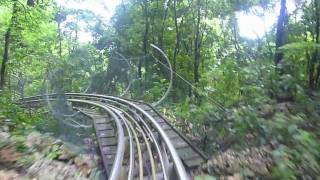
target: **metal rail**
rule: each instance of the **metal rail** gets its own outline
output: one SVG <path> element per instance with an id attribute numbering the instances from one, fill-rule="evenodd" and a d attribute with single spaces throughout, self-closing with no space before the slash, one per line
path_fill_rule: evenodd
<path id="1" fill-rule="evenodd" d="M 153 117 L 140 107 L 133 103 L 127 100 L 116 97 L 93 94 L 88 94 L 70 93 L 66 93 L 66 95 L 84 96 L 91 97 L 96 97 L 114 100 L 126 105 L 136 110 L 145 116 L 152 124 L 157 131 L 158 131 L 166 146 L 174 164 L 176 172 L 180 180 L 181 179 L 189 179 L 189 176 L 188 176 L 183 164 L 177 152 L 169 138 L 165 132 Z"/>
<path id="2" fill-rule="evenodd" d="M 169 165 L 169 160 L 173 165 L 177 178 L 184 180 L 190 179 L 190 178 L 171 140 L 159 123 L 148 112 L 132 101 L 118 97 L 93 94 L 73 93 L 67 93 L 65 94 L 67 101 L 77 104 L 84 104 L 100 108 L 106 113 L 110 115 L 116 124 L 117 138 L 117 149 L 114 161 L 110 172 L 109 179 L 119 179 L 121 169 L 123 168 L 123 163 L 125 151 L 125 137 L 124 128 L 128 134 L 129 140 L 129 156 L 128 179 L 132 179 L 137 176 L 134 175 L 135 162 L 134 164 L 135 156 L 135 149 L 137 149 L 139 175 L 139 179 L 144 179 L 144 173 L 149 171 L 144 171 L 143 164 L 145 164 L 143 156 L 143 144 L 146 146 L 151 168 L 152 179 L 158 179 L 159 175 L 164 179 L 170 179 L 168 167 Z M 59 94 L 51 94 L 44 96 L 38 96 L 28 97 L 20 100 L 25 104 L 29 104 L 46 101 L 46 99 L 54 100 Z M 156 168 L 158 164 L 161 168 L 161 174 L 158 174 Z M 155 131 L 159 135 L 155 137 Z M 153 152 L 152 147 L 156 150 Z"/>
<path id="3" fill-rule="evenodd" d="M 104 110 L 110 114 L 113 118 L 116 123 L 118 135 L 118 145 L 117 147 L 115 160 L 112 167 L 111 173 L 109 179 L 112 180 L 118 180 L 119 178 L 123 160 L 125 150 L 125 146 L 124 133 L 121 121 L 116 115 L 109 107 L 101 105 L 101 104 L 93 102 L 93 101 L 82 100 L 74 99 L 68 99 L 68 101 L 72 102 L 89 104 L 100 108 Z"/>
<path id="4" fill-rule="evenodd" d="M 131 118 L 131 119 L 135 124 L 137 128 L 138 128 L 140 133 L 142 134 L 144 141 L 146 144 L 148 151 L 149 156 L 150 158 L 152 174 L 152 178 L 155 179 L 156 179 L 156 168 L 155 163 L 153 157 L 153 153 L 151 149 L 151 147 L 148 141 L 148 138 L 152 140 L 155 144 L 156 143 L 156 139 L 152 136 L 152 132 L 145 133 L 143 130 L 144 128 L 139 124 L 138 124 L 134 118 Z M 126 113 L 126 112 L 119 108 L 115 107 L 111 105 L 108 106 L 110 106 L 117 111 L 120 111 L 122 113 Z M 149 128 L 146 126 L 145 126 L 145 127 Z"/>

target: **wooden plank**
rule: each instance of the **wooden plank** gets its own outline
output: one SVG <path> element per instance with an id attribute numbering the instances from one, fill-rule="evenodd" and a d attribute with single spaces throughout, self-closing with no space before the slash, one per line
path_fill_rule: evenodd
<path id="1" fill-rule="evenodd" d="M 187 147 L 189 147 L 189 146 L 183 139 L 179 137 L 180 138 L 176 138 L 172 140 L 172 143 L 176 149 Z"/>
<path id="2" fill-rule="evenodd" d="M 116 153 L 117 146 L 106 146 L 101 149 L 103 150 L 101 150 L 104 155 L 115 155 Z"/>
<path id="3" fill-rule="evenodd" d="M 111 170 L 111 168 L 113 165 L 115 158 L 115 156 L 113 155 L 106 155 L 106 164 L 108 164 L 108 166 Z"/>
<path id="4" fill-rule="evenodd" d="M 197 158 L 197 157 L 202 158 L 190 147 L 188 146 L 184 148 L 177 149 L 177 151 L 180 157 L 183 161 L 190 159 Z"/>
<path id="5" fill-rule="evenodd" d="M 162 123 L 160 124 L 163 130 L 167 131 L 173 128 L 166 123 Z"/>
<path id="6" fill-rule="evenodd" d="M 102 124 L 106 123 L 107 124 L 113 122 L 113 120 L 109 119 L 108 119 L 105 117 L 101 117 L 99 118 L 95 118 L 94 121 L 96 124 Z"/>
<path id="7" fill-rule="evenodd" d="M 203 158 L 193 158 L 195 159 L 190 159 L 183 162 L 187 165 L 185 166 L 188 166 L 190 168 L 198 167 L 200 165 L 204 162 Z"/>
<path id="8" fill-rule="evenodd" d="M 117 140 L 114 138 L 99 138 L 99 140 L 98 140 L 100 145 L 103 147 L 108 146 L 112 146 L 117 145 Z"/>
<path id="9" fill-rule="evenodd" d="M 114 130 L 104 130 L 102 131 L 98 131 L 97 134 L 98 138 L 109 138 L 107 137 L 111 138 L 109 137 L 115 137 L 115 135 Z"/>
<path id="10" fill-rule="evenodd" d="M 157 115 L 157 116 L 153 118 L 159 123 L 164 123 L 165 121 L 165 120 Z"/>
<path id="11" fill-rule="evenodd" d="M 178 137 L 180 136 L 173 130 L 171 129 L 166 131 L 165 131 L 168 137 L 171 139 Z"/>
<path id="12" fill-rule="evenodd" d="M 97 131 L 108 130 L 113 130 L 113 127 L 109 124 L 95 124 L 95 127 Z"/>
<path id="13" fill-rule="evenodd" d="M 153 110 L 151 111 L 150 111 L 147 113 L 153 117 L 158 117 L 159 115 L 155 112 Z"/>
<path id="14" fill-rule="evenodd" d="M 94 121 L 94 123 L 98 124 L 105 123 L 106 123 L 106 118 L 95 118 Z"/>
<path id="15" fill-rule="evenodd" d="M 151 110 L 153 109 L 149 106 L 144 104 L 139 104 L 137 105 L 146 111 Z"/>

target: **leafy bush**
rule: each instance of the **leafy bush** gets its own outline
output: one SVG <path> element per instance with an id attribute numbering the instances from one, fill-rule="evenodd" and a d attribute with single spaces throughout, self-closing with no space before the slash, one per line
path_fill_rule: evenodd
<path id="1" fill-rule="evenodd" d="M 249 106 L 245 106 L 234 110 L 232 118 L 234 120 L 233 127 L 230 132 L 231 132 L 237 137 L 240 142 L 245 142 L 248 144 L 259 146 L 264 145 L 273 145 L 273 155 L 275 163 L 275 166 L 272 171 L 275 178 L 286 179 L 294 179 L 297 177 L 309 177 L 314 178 L 320 176 L 320 149 L 319 138 L 315 132 L 306 129 L 304 125 L 311 123 L 308 116 L 303 113 L 298 113 L 294 115 L 292 113 L 276 112 L 269 118 L 262 117 L 258 109 Z M 253 135 L 254 138 L 248 139 L 248 134 Z"/>
<path id="2" fill-rule="evenodd" d="M 305 177 L 314 178 L 320 176 L 320 144 L 319 140 L 320 134 L 317 129 L 320 127 L 318 123 L 319 113 L 316 109 L 319 107 L 320 103 L 316 101 L 308 99 L 302 90 L 299 101 L 293 102 L 279 103 L 266 97 L 260 97 L 253 99 L 251 105 L 240 104 L 225 111 L 220 110 L 210 103 L 204 101 L 198 105 L 193 105 L 189 99 L 175 107 L 175 113 L 171 112 L 169 107 L 164 111 L 170 118 L 175 120 L 175 124 L 180 126 L 187 133 L 199 140 L 198 143 L 203 150 L 210 154 L 230 148 L 238 150 L 243 150 L 249 147 L 271 146 L 273 151 L 272 153 L 274 164 L 272 170 L 272 176 L 276 179 L 293 179 Z"/>
<path id="3" fill-rule="evenodd" d="M 13 102 L 10 98 L 10 94 L 6 93 L 2 93 L 0 97 L 0 125 L 9 127 L 9 131 L 14 131 L 14 133 L 23 133 L 23 130 L 29 129 L 33 127 L 36 123 L 41 121 L 42 117 L 38 114 L 32 114 L 34 115 L 29 114 L 23 109 Z"/>

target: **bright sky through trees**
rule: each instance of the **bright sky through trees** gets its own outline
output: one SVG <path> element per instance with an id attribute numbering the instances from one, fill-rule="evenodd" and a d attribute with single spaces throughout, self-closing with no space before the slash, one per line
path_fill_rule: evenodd
<path id="1" fill-rule="evenodd" d="M 258 37 L 262 37 L 265 33 L 271 30 L 272 26 L 276 23 L 278 15 L 279 15 L 280 7 L 280 1 L 278 1 L 274 8 L 273 8 L 269 10 L 263 10 L 263 8 L 259 7 L 257 7 L 251 8 L 251 11 L 246 13 L 247 12 L 238 12 L 237 15 L 238 22 L 240 33 L 241 36 L 247 38 L 254 39 Z M 287 10 L 290 14 L 292 12 L 296 9 L 295 5 L 294 0 L 287 0 Z"/>
<path id="2" fill-rule="evenodd" d="M 252 12 L 240 12 L 236 13 L 236 17 L 237 16 L 240 33 L 241 36 L 247 38 L 254 39 L 258 37 L 262 37 L 266 32 L 270 31 L 272 27 L 276 22 L 280 7 L 279 1 L 274 8 L 266 11 L 260 7 L 252 8 Z M 85 0 L 80 1 L 72 0 L 56 0 L 60 6 L 71 7 L 77 9 L 81 9 L 88 10 L 92 11 L 107 21 L 109 21 L 115 11 L 117 5 L 119 5 L 121 1 L 119 0 L 93 0 L 95 1 Z M 86 42 L 92 40 L 90 33 L 83 30 L 79 32 L 79 38 L 80 42 Z M 288 0 L 287 5 L 288 12 L 292 12 L 295 8 L 294 0 Z M 263 16 L 256 15 L 258 14 Z"/>
<path id="3" fill-rule="evenodd" d="M 109 21 L 113 14 L 114 14 L 116 7 L 120 2 L 120 0 L 83 0 L 79 1 L 73 0 L 56 0 L 57 3 L 63 7 L 68 7 L 76 9 L 89 10 L 102 17 L 105 21 Z M 87 42 L 91 40 L 92 38 L 90 33 L 85 31 L 82 29 L 79 33 L 79 41 L 82 42 Z"/>

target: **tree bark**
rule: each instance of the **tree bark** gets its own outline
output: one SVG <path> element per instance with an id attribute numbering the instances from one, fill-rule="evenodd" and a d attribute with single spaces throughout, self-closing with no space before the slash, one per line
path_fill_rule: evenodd
<path id="1" fill-rule="evenodd" d="M 15 23 L 18 10 L 17 3 L 19 2 L 16 0 L 13 3 L 12 11 L 12 15 L 10 24 L 5 34 L 4 42 L 5 40 L 4 47 L 3 60 L 2 60 L 0 72 L 0 89 L 3 90 L 5 86 L 6 80 L 5 81 L 6 71 L 6 66 L 9 60 L 9 53 L 11 37 L 11 31 Z"/>
<path id="2" fill-rule="evenodd" d="M 163 13 L 162 24 L 161 31 L 159 39 L 159 45 L 160 49 L 164 50 L 164 32 L 167 18 L 169 6 L 170 6 L 171 0 L 165 0 L 165 4 Z"/>
<path id="3" fill-rule="evenodd" d="M 199 82 L 200 75 L 199 74 L 199 66 L 201 54 L 200 53 L 200 21 L 201 17 L 200 10 L 200 0 L 197 0 L 197 9 L 196 28 L 194 44 L 194 82 L 197 83 Z"/>
<path id="4" fill-rule="evenodd" d="M 174 0 L 174 20 L 176 35 L 176 42 L 174 51 L 173 60 L 173 71 L 176 72 L 176 59 L 179 53 L 180 47 L 180 35 L 178 22 L 177 17 L 177 0 Z M 173 80 L 174 78 L 173 83 L 173 87 L 177 86 L 176 85 L 176 75 L 174 72 Z"/>
<path id="5" fill-rule="evenodd" d="M 204 38 L 204 34 L 206 33 L 204 33 L 207 29 L 207 25 L 205 22 L 204 25 L 202 29 L 203 29 L 201 34 L 199 45 L 199 49 L 201 49 Z M 204 7 L 205 11 L 204 20 L 206 22 L 208 15 L 208 0 L 206 0 L 205 3 L 205 9 Z M 203 58 L 200 63 L 202 64 L 202 71 L 204 71 L 205 67 L 205 59 Z"/>
<path id="6" fill-rule="evenodd" d="M 318 0 L 315 0 L 315 10 L 316 24 L 315 28 L 316 36 L 315 40 L 316 44 L 319 44 L 320 40 L 320 8 L 320 4 Z M 318 64 L 315 77 L 315 81 L 312 85 L 311 88 L 315 88 L 319 87 L 319 83 L 320 69 L 320 61 Z M 312 62 L 316 63 L 318 59 L 318 62 L 319 60 L 319 52 L 317 47 L 314 53 Z"/>
<path id="7" fill-rule="evenodd" d="M 148 1 L 146 0 L 144 0 L 143 5 L 144 10 L 145 24 L 145 28 L 143 38 L 143 49 L 144 57 L 143 59 L 146 66 L 147 69 L 147 63 L 146 56 L 148 52 L 148 47 L 147 49 L 148 43 L 149 26 L 149 20 L 148 5 Z M 139 59 L 138 66 L 138 77 L 141 78 L 142 78 L 142 59 Z"/>
<path id="8" fill-rule="evenodd" d="M 282 52 L 277 52 L 278 49 L 279 51 L 279 47 L 283 46 L 286 42 L 286 35 L 287 29 L 286 31 L 288 21 L 287 20 L 287 13 L 286 4 L 286 0 L 281 0 L 281 3 L 280 14 L 278 18 L 277 26 L 276 39 L 276 51 L 274 61 L 277 69 L 278 65 L 282 62 L 284 56 Z"/>
<path id="9" fill-rule="evenodd" d="M 241 51 L 238 40 L 238 27 L 237 20 L 235 16 L 235 14 L 232 18 L 232 25 L 233 41 L 234 47 L 236 51 L 235 54 L 236 52 L 236 59 L 239 64 L 240 61 L 240 51 Z"/>
<path id="10" fill-rule="evenodd" d="M 5 83 L 5 79 L 6 65 L 9 59 L 9 54 L 10 38 L 11 30 L 12 29 L 8 28 L 6 33 L 5 36 L 5 41 L 4 50 L 3 59 L 1 67 L 0 76 L 1 74 L 0 85 L 0 89 L 4 89 Z"/>
<path id="11" fill-rule="evenodd" d="M 61 24 L 62 23 L 58 22 L 58 29 L 59 43 L 59 55 L 61 61 L 62 59 L 62 41 L 61 28 Z"/>

